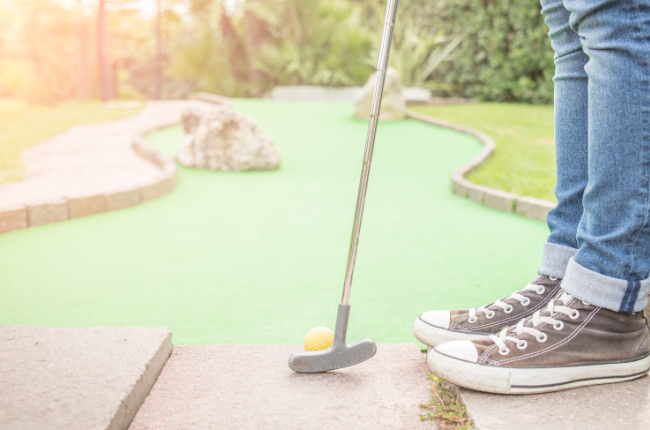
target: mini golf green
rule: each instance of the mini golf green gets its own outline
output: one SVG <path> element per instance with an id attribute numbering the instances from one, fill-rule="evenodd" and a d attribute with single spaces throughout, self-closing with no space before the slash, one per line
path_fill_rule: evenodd
<path id="1" fill-rule="evenodd" d="M 179 168 L 177 189 L 160 199 L 127 209 L 8 233 L 0 236 L 0 324 L 63 326 L 165 326 L 173 332 L 175 344 L 236 343 L 301 343 L 305 333 L 314 326 L 333 326 L 341 293 L 368 122 L 354 119 L 350 104 L 334 102 L 285 102 L 262 100 L 235 100 L 233 106 L 259 123 L 284 156 L 279 171 L 230 173 Z M 412 323 L 417 314 L 430 309 L 480 306 L 525 285 L 535 274 L 547 232 L 544 223 L 489 209 L 450 193 L 450 172 L 479 153 L 480 144 L 469 136 L 410 120 L 379 124 L 351 299 L 352 306 L 348 340 L 371 336 L 376 342 L 413 342 Z M 181 127 L 172 127 L 149 136 L 149 143 L 171 155 L 182 140 Z"/>

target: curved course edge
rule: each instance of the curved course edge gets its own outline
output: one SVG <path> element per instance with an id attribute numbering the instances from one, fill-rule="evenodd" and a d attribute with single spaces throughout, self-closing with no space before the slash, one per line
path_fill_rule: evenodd
<path id="1" fill-rule="evenodd" d="M 460 197 L 468 198 L 482 205 L 498 210 L 515 213 L 522 216 L 546 222 L 546 217 L 549 210 L 555 207 L 555 203 L 545 200 L 520 195 L 475 184 L 466 179 L 465 175 L 475 169 L 487 160 L 495 149 L 495 143 L 493 139 L 484 133 L 468 127 L 443 121 L 411 110 L 407 110 L 407 117 L 433 125 L 453 130 L 474 136 L 482 143 L 483 148 L 477 157 L 455 170 L 451 177 L 451 187 L 453 192 Z"/>

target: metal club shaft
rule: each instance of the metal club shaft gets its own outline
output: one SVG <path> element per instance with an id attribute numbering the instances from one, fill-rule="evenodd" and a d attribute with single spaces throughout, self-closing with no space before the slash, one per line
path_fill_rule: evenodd
<path id="1" fill-rule="evenodd" d="M 349 305 L 350 292 L 354 269 L 361 225 L 372 158 L 384 84 L 394 26 L 397 12 L 398 0 L 388 0 L 385 22 L 378 63 L 376 80 L 371 108 L 369 128 L 367 134 L 361 177 L 358 194 L 347 265 L 341 304 Z"/>

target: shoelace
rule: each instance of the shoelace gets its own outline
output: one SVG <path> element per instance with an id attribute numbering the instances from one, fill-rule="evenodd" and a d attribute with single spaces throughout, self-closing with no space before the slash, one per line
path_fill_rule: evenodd
<path id="1" fill-rule="evenodd" d="M 545 343 L 549 336 L 536 328 L 542 323 L 552 325 L 555 330 L 561 330 L 565 327 L 563 322 L 554 318 L 553 315 L 558 313 L 566 315 L 575 320 L 580 316 L 580 312 L 577 310 L 564 305 L 570 301 L 573 297 L 564 291 L 559 298 L 551 300 L 546 308 L 536 311 L 531 318 L 525 318 L 520 320 L 515 327 L 507 327 L 501 330 L 500 335 L 490 335 L 489 337 L 499 348 L 498 352 L 502 355 L 506 355 L 510 353 L 510 349 L 506 346 L 506 341 L 510 341 L 515 343 L 517 348 L 521 350 L 525 349 L 528 345 L 527 341 L 523 339 L 519 339 L 508 335 L 514 333 L 520 335 L 525 333 L 534 336 L 539 343 Z M 524 325 L 528 321 L 532 321 L 532 327 Z M 548 312 L 548 315 L 541 316 L 543 311 Z M 562 302 L 561 305 L 556 302 Z"/>
<path id="2" fill-rule="evenodd" d="M 492 305 L 486 305 L 478 308 L 470 308 L 469 311 L 468 323 L 475 323 L 478 319 L 477 312 L 485 313 L 487 318 L 490 319 L 495 316 L 495 312 L 486 307 Z M 515 309 L 512 305 L 502 302 L 503 299 L 499 299 L 492 304 L 497 306 L 503 310 L 506 314 L 510 314 Z M 515 292 L 508 297 L 517 300 L 524 306 L 528 306 L 530 303 L 530 298 L 523 295 L 518 292 Z M 544 294 L 546 286 L 529 283 L 523 290 L 530 290 L 534 291 L 538 294 Z M 552 280 L 557 280 L 558 278 L 549 277 Z"/>

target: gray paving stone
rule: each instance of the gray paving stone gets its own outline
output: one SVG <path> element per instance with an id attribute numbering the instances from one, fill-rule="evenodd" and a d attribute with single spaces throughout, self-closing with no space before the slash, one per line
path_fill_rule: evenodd
<path id="1" fill-rule="evenodd" d="M 165 179 L 161 181 L 160 185 L 163 193 L 167 193 L 172 192 L 176 185 L 176 180 L 177 178 L 175 173 L 174 173 L 170 175 Z"/>
<path id="2" fill-rule="evenodd" d="M 92 195 L 94 196 L 71 198 L 68 199 L 68 213 L 70 218 L 76 218 L 90 215 L 105 212 L 106 210 L 106 200 L 104 195 Z"/>
<path id="3" fill-rule="evenodd" d="M 467 407 L 468 412 L 479 430 L 547 430 L 551 429 L 574 430 L 608 430 L 612 429 L 643 430 L 650 429 L 650 377 L 647 376 L 634 381 L 580 388 L 559 392 L 535 395 L 509 396 L 482 393 L 461 389 L 461 396 Z"/>
<path id="4" fill-rule="evenodd" d="M 468 188 L 466 184 L 468 182 L 461 178 L 460 179 L 453 176 L 452 177 L 452 182 L 451 189 L 452 187 L 452 192 L 457 195 L 464 198 L 467 197 L 468 192 Z"/>
<path id="5" fill-rule="evenodd" d="M 63 199 L 56 199 L 48 203 L 29 205 L 27 208 L 28 212 L 29 226 L 35 226 L 42 225 L 54 222 L 62 221 L 68 219 L 68 213 L 67 202 Z"/>
<path id="6" fill-rule="evenodd" d="M 166 328 L 69 328 L 0 326 L 0 426 L 3 430 L 44 429 L 126 429 L 149 391 L 172 349 L 171 334 Z"/>
<path id="7" fill-rule="evenodd" d="M 142 203 L 143 199 L 141 189 L 136 188 L 129 190 L 125 190 L 105 195 L 106 201 L 106 210 L 108 211 L 120 209 L 136 205 Z"/>
<path id="8" fill-rule="evenodd" d="M 484 205 L 493 209 L 509 212 L 513 212 L 515 201 L 518 197 L 516 194 L 498 190 L 494 189 L 488 189 L 484 195 L 483 203 Z"/>
<path id="9" fill-rule="evenodd" d="M 552 209 L 555 205 L 554 203 L 544 200 L 528 197 L 519 197 L 515 204 L 515 212 L 520 215 L 530 218 L 542 221 L 546 221 L 546 217 L 550 209 Z"/>
<path id="10" fill-rule="evenodd" d="M 18 205 L 0 209 L 0 233 L 7 232 L 27 227 L 28 225 L 27 209 L 23 206 Z"/>
<path id="11" fill-rule="evenodd" d="M 468 188 L 468 193 L 467 197 L 471 200 L 472 200 L 480 204 L 482 204 L 485 196 L 486 188 L 484 187 L 473 184 L 471 184 Z"/>
<path id="12" fill-rule="evenodd" d="M 322 374 L 296 374 L 289 369 L 287 363 L 290 353 L 302 350 L 302 346 L 260 345 L 224 345 L 180 346 L 175 349 L 148 397 L 131 425 L 130 430 L 157 429 L 411 429 L 437 428 L 431 421 L 420 422 L 419 415 L 424 411 L 418 406 L 429 399 L 428 370 L 419 348 L 414 344 L 380 344 L 376 356 L 356 366 Z"/>
<path id="13" fill-rule="evenodd" d="M 141 191 L 142 191 L 142 197 L 144 202 L 156 199 L 161 196 L 168 192 L 168 185 L 165 181 L 161 181 L 150 185 L 144 186 Z"/>

